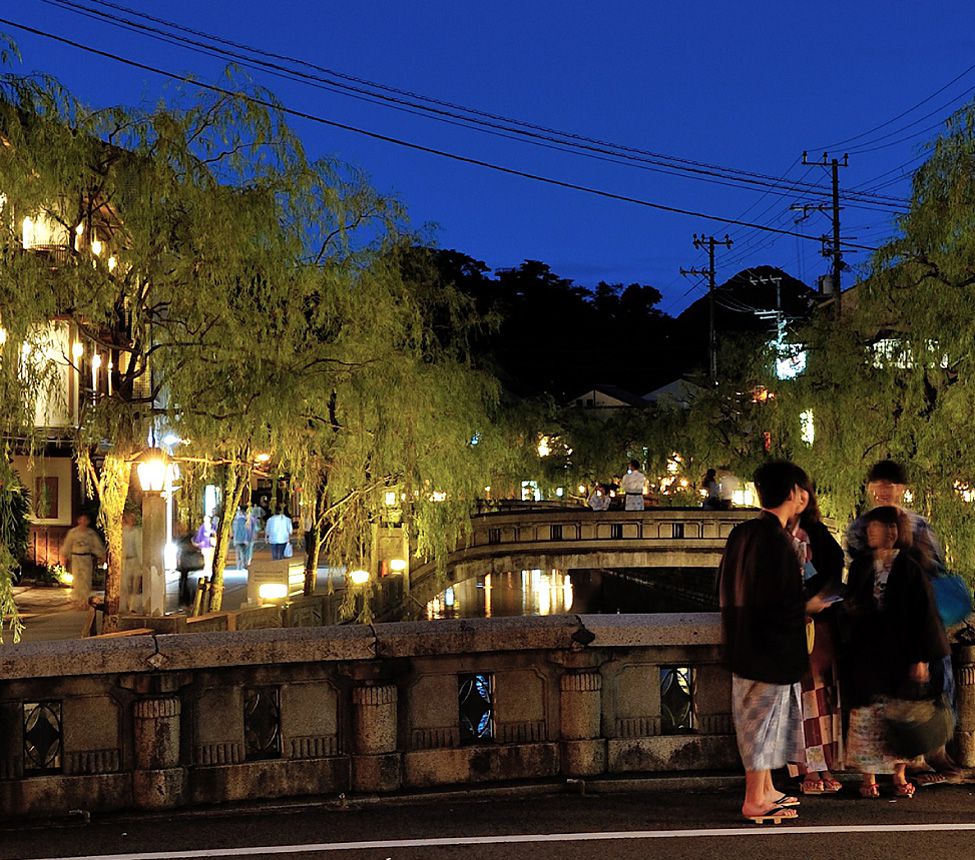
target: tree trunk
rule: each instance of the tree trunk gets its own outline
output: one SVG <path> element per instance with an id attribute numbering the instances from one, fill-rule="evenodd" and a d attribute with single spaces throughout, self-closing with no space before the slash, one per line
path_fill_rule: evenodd
<path id="1" fill-rule="evenodd" d="M 105 581 L 105 632 L 112 632 L 117 628 L 123 565 L 122 518 L 128 491 L 131 469 L 130 458 L 117 453 L 109 453 L 105 457 L 96 483 L 100 506 L 100 520 L 105 534 L 108 553 L 108 565 Z"/>
<path id="2" fill-rule="evenodd" d="M 224 501 L 223 512 L 217 532 L 212 570 L 210 597 L 210 611 L 221 611 L 224 586 L 224 571 L 228 552 L 232 539 L 232 523 L 243 495 L 245 488 L 249 486 L 250 474 L 250 467 L 239 462 L 226 466 L 225 471 L 223 489 L 223 497 Z"/>
<path id="3" fill-rule="evenodd" d="M 305 576 L 303 594 L 308 595 L 315 593 L 317 582 L 317 574 L 322 546 L 322 513 L 325 509 L 327 490 L 326 481 L 323 474 L 317 484 L 312 515 L 312 523 L 309 542 L 309 548 L 306 555 Z"/>

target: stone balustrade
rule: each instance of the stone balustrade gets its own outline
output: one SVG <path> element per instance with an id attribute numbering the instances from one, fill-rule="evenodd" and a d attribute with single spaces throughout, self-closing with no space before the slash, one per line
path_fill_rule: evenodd
<path id="1" fill-rule="evenodd" d="M 458 582 L 486 572 L 543 568 L 566 570 L 638 568 L 716 568 L 731 529 L 757 515 L 754 509 L 715 511 L 701 509 L 649 508 L 643 511 L 617 511 L 595 512 L 583 507 L 554 507 L 546 510 L 480 514 L 472 516 L 470 538 L 447 557 L 444 566 L 448 583 Z M 413 563 L 409 572 L 412 598 L 424 604 L 445 586 L 435 563 Z"/>
<path id="2" fill-rule="evenodd" d="M 65 814 L 68 810 L 159 809 L 186 805 L 292 796 L 324 796 L 612 774 L 738 768 L 730 715 L 730 679 L 719 663 L 719 620 L 715 614 L 569 616 L 213 632 L 0 646 L 0 809 L 5 816 Z"/>

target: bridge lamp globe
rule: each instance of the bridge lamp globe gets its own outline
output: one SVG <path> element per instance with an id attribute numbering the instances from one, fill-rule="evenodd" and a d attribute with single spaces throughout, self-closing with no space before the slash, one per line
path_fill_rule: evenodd
<path id="1" fill-rule="evenodd" d="M 354 586 L 363 586 L 369 581 L 370 575 L 368 571 L 363 569 L 354 569 L 349 574 L 349 578 Z"/>
<path id="2" fill-rule="evenodd" d="M 401 573 L 405 571 L 407 566 L 406 560 L 401 558 L 397 558 L 389 560 L 389 570 L 395 573 Z"/>

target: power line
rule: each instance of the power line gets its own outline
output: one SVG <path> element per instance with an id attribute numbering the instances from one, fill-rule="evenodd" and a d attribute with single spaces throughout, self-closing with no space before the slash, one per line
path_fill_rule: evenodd
<path id="1" fill-rule="evenodd" d="M 933 116 L 941 114 L 951 106 L 958 99 L 952 99 L 934 110 L 899 128 L 880 136 L 863 142 L 849 151 L 854 154 L 872 151 L 878 147 L 873 146 L 915 126 Z M 938 122 L 908 136 L 897 140 L 887 145 L 892 145 L 906 141 L 942 124 L 946 120 L 943 116 Z"/>
<path id="2" fill-rule="evenodd" d="M 42 0 L 48 4 L 129 30 L 137 30 L 150 37 L 212 57 L 229 58 L 248 68 L 254 69 L 368 102 L 502 137 L 515 136 L 548 148 L 571 147 L 560 151 L 582 155 L 590 152 L 634 162 L 635 167 L 645 164 L 656 166 L 642 168 L 734 187 L 751 185 L 769 189 L 766 193 L 785 195 L 780 189 L 783 178 L 666 155 L 558 130 L 428 97 L 347 75 L 291 56 L 265 51 L 113 3 L 94 0 L 87 1 L 123 11 L 179 31 L 202 37 L 210 41 L 317 70 L 334 77 L 361 82 L 370 87 L 449 107 L 468 116 L 393 97 L 257 59 L 163 31 L 157 28 L 85 6 L 71 0 Z M 856 201 L 868 207 L 887 208 L 904 208 L 907 202 L 888 195 L 856 195 Z M 813 183 L 806 183 L 809 193 L 828 196 L 829 190 Z M 502 120 L 512 125 L 504 125 L 475 118 L 479 116 Z"/>
<path id="3" fill-rule="evenodd" d="M 946 84 L 908 109 L 888 120 L 866 131 L 848 138 L 825 145 L 819 145 L 812 148 L 815 150 L 824 150 L 835 149 L 853 141 L 867 136 L 895 122 L 911 113 L 946 90 L 951 86 L 975 70 L 975 64 L 972 64 L 962 72 Z"/>
<path id="4" fill-rule="evenodd" d="M 551 185 L 675 214 L 687 215 L 721 223 L 739 225 L 754 229 L 818 241 L 816 237 L 794 231 L 773 228 L 740 220 L 645 200 L 528 172 L 424 145 L 361 128 L 296 109 L 248 94 L 232 91 L 204 81 L 190 79 L 173 72 L 97 48 L 1 17 L 0 23 L 43 38 L 47 38 L 89 53 L 158 75 L 232 98 L 240 98 L 257 105 L 301 119 L 339 129 L 416 151 Z M 844 241 L 844 247 L 862 250 L 875 251 L 873 247 Z"/>

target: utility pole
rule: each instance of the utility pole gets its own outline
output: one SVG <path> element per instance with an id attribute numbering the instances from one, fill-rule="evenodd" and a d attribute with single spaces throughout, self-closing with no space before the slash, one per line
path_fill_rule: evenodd
<path id="1" fill-rule="evenodd" d="M 708 236 L 693 234 L 693 244 L 695 248 L 700 249 L 706 246 L 708 250 L 709 264 L 707 269 L 692 268 L 688 269 L 680 268 L 681 275 L 707 275 L 709 283 L 709 372 L 711 384 L 717 386 L 717 360 L 714 293 L 715 289 L 715 246 L 720 245 L 730 248 L 734 242 L 726 235 L 723 240 L 716 240 L 714 236 Z"/>
<path id="2" fill-rule="evenodd" d="M 848 167 L 848 155 L 844 154 L 842 162 L 836 158 L 829 159 L 828 153 L 823 153 L 822 160 L 817 162 L 809 162 L 807 152 L 803 152 L 803 165 L 819 165 L 831 168 L 832 188 L 832 256 L 833 260 L 832 275 L 834 298 L 834 319 L 838 321 L 841 315 L 841 285 L 840 281 L 843 264 L 840 237 L 839 166 Z"/>

